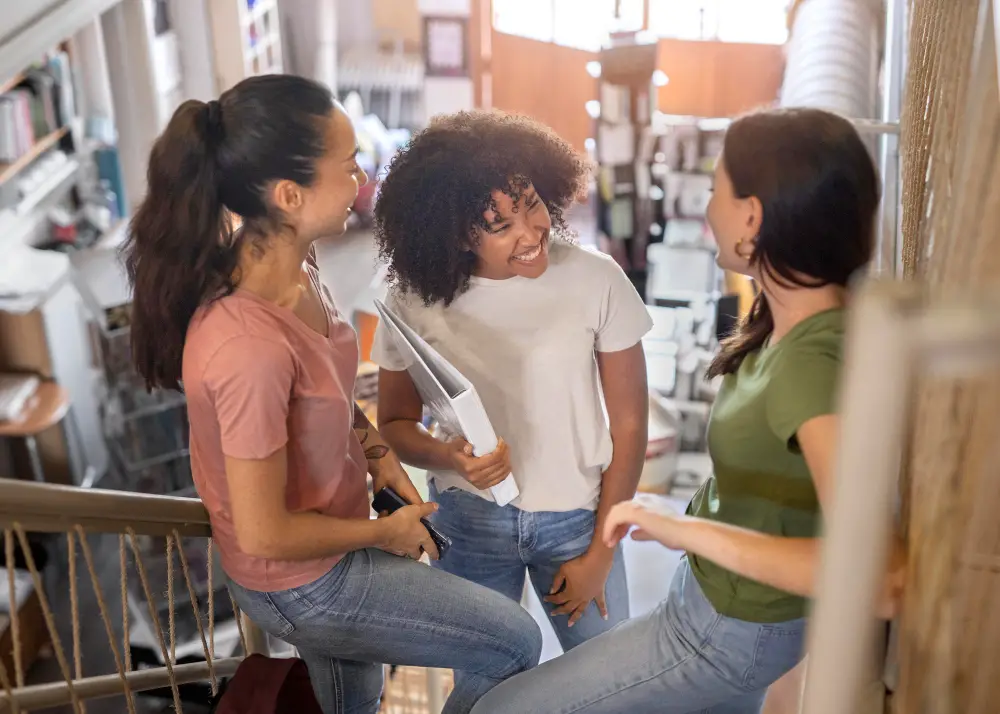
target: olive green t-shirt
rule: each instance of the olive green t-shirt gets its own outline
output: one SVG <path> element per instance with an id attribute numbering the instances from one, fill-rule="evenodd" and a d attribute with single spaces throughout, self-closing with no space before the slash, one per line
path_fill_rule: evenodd
<path id="1" fill-rule="evenodd" d="M 844 310 L 836 309 L 819 313 L 795 325 L 779 342 L 748 355 L 735 373 L 725 376 L 709 422 L 708 445 L 715 473 L 694 497 L 687 512 L 695 516 L 785 537 L 813 537 L 819 535 L 820 511 L 813 480 L 796 440 L 798 429 L 810 419 L 835 412 L 844 330 Z M 752 622 L 771 623 L 796 619 L 805 616 L 806 600 L 725 570 L 709 560 L 690 554 L 690 565 L 707 598 L 721 615 Z"/>

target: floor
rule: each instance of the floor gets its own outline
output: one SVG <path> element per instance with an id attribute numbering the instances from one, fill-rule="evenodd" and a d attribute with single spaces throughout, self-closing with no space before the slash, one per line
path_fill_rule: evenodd
<path id="1" fill-rule="evenodd" d="M 341 311 L 348 315 L 376 296 L 379 289 L 374 281 L 377 270 L 377 252 L 369 232 L 355 231 L 341 238 L 318 244 L 317 255 L 321 273 Z M 680 556 L 655 544 L 627 541 L 625 547 L 633 616 L 647 612 L 665 596 Z M 81 565 L 80 570 L 80 611 L 88 614 L 82 628 L 81 642 L 86 674 L 116 672 L 104 630 L 96 616 L 96 601 Z M 116 626 L 115 639 L 120 642 L 122 637 L 120 622 L 121 602 L 118 571 L 117 539 L 111 535 L 91 538 L 104 595 Z M 69 657 L 71 651 L 70 606 L 66 570 L 63 566 L 53 576 L 48 587 L 57 621 L 61 624 L 60 636 Z M 543 657 L 548 658 L 558 655 L 561 649 L 536 597 L 531 594 L 527 605 L 542 625 L 544 637 Z M 595 243 L 596 237 L 590 212 L 583 206 L 570 213 L 570 221 L 583 243 Z M 30 684 L 62 680 L 57 662 L 51 656 L 38 662 L 30 673 Z M 90 701 L 87 706 L 87 714 L 117 714 L 126 711 L 123 698 Z M 172 709 L 168 700 L 144 698 L 139 699 L 140 712 L 158 712 Z M 680 467 L 707 475 L 707 462 L 702 456 L 681 456 L 688 461 Z M 670 500 L 674 508 L 683 509 L 689 494 L 673 494 Z M 57 558 L 65 564 L 65 541 L 59 541 Z M 70 706 L 44 710 L 53 714 L 70 713 Z M 199 714 L 197 707 L 185 706 L 187 714 Z"/>

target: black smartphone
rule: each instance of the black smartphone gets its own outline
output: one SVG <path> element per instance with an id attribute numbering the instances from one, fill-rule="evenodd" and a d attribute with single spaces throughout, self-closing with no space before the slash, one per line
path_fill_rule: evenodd
<path id="1" fill-rule="evenodd" d="M 374 496 L 372 504 L 374 510 L 378 513 L 386 513 L 391 514 L 404 506 L 411 505 L 390 487 L 384 487 Z M 420 520 L 428 531 L 438 550 L 439 556 L 442 559 L 452 543 L 451 539 L 442 534 L 428 519 L 424 518 Z"/>

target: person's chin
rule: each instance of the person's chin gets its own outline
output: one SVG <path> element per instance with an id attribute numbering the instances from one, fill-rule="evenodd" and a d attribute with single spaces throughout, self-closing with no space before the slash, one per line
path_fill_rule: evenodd
<path id="1" fill-rule="evenodd" d="M 347 233 L 353 212 L 350 208 L 345 213 L 333 223 L 331 233 L 330 232 L 331 237 L 337 237 L 342 236 Z"/>
<path id="2" fill-rule="evenodd" d="M 536 279 L 542 276 L 546 271 L 549 263 L 547 254 L 544 253 L 530 263 L 523 264 L 517 262 L 513 267 L 516 274 L 529 279 Z"/>

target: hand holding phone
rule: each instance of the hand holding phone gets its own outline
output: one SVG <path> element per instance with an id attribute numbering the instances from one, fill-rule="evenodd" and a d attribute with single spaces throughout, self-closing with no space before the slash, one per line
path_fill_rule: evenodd
<path id="1" fill-rule="evenodd" d="M 443 558 L 451 544 L 451 540 L 435 528 L 427 517 L 433 510 L 433 505 L 423 504 L 419 506 L 412 506 L 400 497 L 398 493 L 390 487 L 383 487 L 375 496 L 372 504 L 375 511 L 381 514 L 386 513 L 391 515 L 404 508 L 426 508 L 428 512 L 420 517 L 420 522 L 427 531 L 438 551 L 438 557 Z"/>

